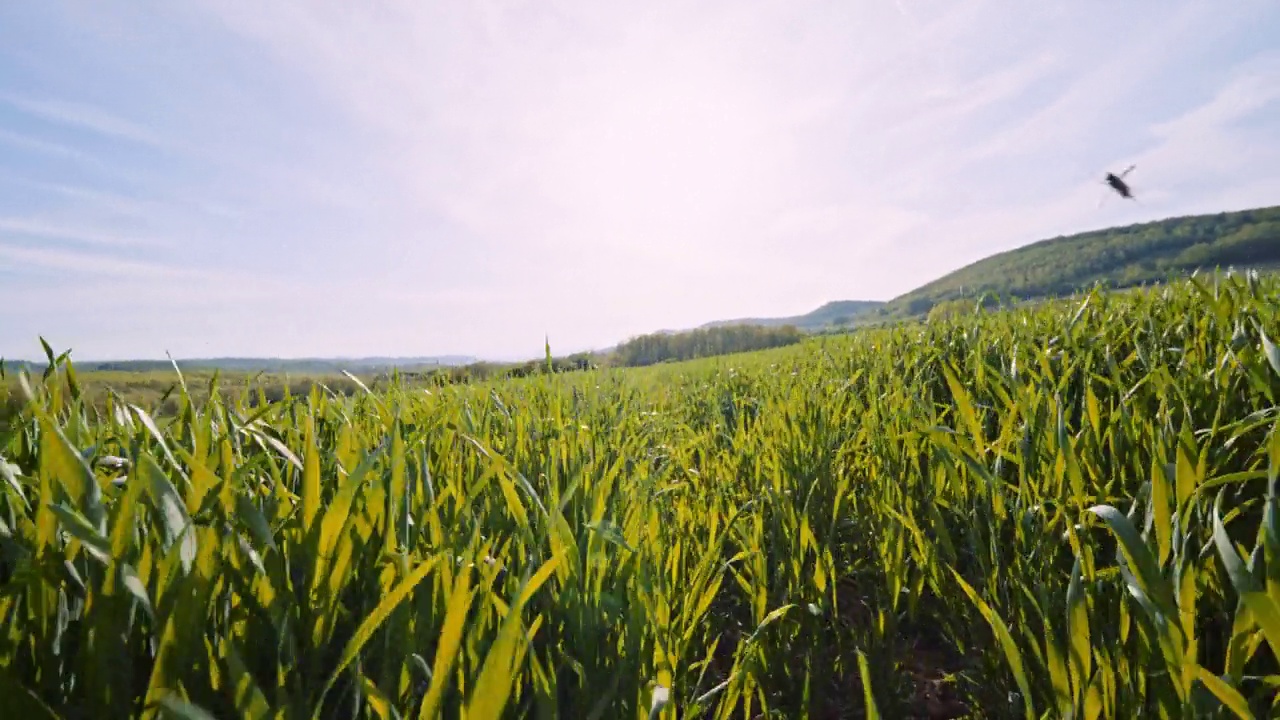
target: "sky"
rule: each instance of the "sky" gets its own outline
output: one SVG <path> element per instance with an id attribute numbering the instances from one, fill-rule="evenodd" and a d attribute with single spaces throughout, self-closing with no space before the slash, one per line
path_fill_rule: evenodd
<path id="1" fill-rule="evenodd" d="M 44 0 L 0 3 L 0 357 L 40 359 L 40 336 L 80 361 L 139 358 L 471 355 L 495 359 L 538 358 L 548 337 L 555 354 L 609 346 L 634 335 L 735 317 L 796 315 L 839 299 L 886 300 L 987 255 L 1058 235 L 1179 215 L 1273 205 L 1280 201 L 1280 8 L 1273 0 L 1076 0 L 706 0 L 702 2 L 525 0 L 277 0 Z M 1102 176 L 1136 163 L 1130 179 L 1140 202 L 1107 197 Z"/>

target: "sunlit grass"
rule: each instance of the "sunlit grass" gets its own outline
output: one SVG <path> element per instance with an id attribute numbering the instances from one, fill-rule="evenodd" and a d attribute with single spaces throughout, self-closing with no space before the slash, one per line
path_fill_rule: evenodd
<path id="1" fill-rule="evenodd" d="M 322 390 L 255 407 L 248 393 L 179 392 L 177 413 L 164 421 L 110 397 L 103 413 L 89 408 L 69 367 L 27 381 L 33 402 L 0 441 L 0 688 L 14 717 L 96 717 L 401 718 L 830 717 L 836 716 L 1117 717 L 1269 716 L 1280 680 L 1280 530 L 1276 494 L 1280 457 L 1279 282 L 1232 275 L 1163 288 L 822 338 L 797 347 L 639 370 L 578 372 L 428 389 L 403 386 L 344 398 Z"/>

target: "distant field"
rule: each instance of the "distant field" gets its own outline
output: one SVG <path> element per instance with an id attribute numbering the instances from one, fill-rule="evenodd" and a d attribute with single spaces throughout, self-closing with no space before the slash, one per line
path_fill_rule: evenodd
<path id="1" fill-rule="evenodd" d="M 660 717 L 1079 717 L 1272 717 L 1280 678 L 1280 497 L 1280 407 L 1280 279 L 1233 276 L 999 311 L 941 313 L 929 321 L 820 337 L 773 350 L 633 369 L 599 369 L 439 386 L 379 383 L 368 392 L 303 394 L 255 408 L 241 392 L 207 399 L 208 376 L 192 373 L 163 418 L 133 411 L 98 416 L 83 409 L 108 385 L 152 408 L 176 375 L 85 376 L 76 402 L 65 368 L 38 389 L 38 403 L 0 433 L 0 685 L 14 717 L 134 717 L 155 702 L 179 717 L 326 718 L 454 717 L 643 718 L 666 693 Z M 115 471 L 96 462 L 105 454 L 127 458 L 130 467 Z"/>
<path id="2" fill-rule="evenodd" d="M 306 396 L 314 387 L 325 393 L 344 396 L 378 389 L 394 382 L 405 386 L 427 388 L 456 383 L 472 383 L 591 369 L 600 365 L 637 366 L 745 352 L 755 349 L 795 344 L 805 337 L 796 328 L 718 327 L 681 333 L 644 335 L 626 340 L 608 353 L 586 353 L 516 362 L 475 362 L 453 365 L 418 365 L 397 369 L 386 368 L 358 370 L 348 376 L 337 361 L 259 360 L 235 360 L 228 369 L 206 367 L 211 361 L 180 361 L 177 366 L 150 361 L 91 363 L 73 370 L 73 381 L 88 408 L 105 411 L 109 397 L 138 406 L 156 416 L 170 416 L 179 411 L 179 386 L 184 380 L 192 401 L 203 405 L 215 389 L 225 403 L 241 398 L 252 404 L 280 401 L 287 396 Z M 0 425 L 14 413 L 19 371 L 42 375 L 53 362 L 9 364 L 0 382 Z M 298 371 L 247 371 L 234 368 L 250 364 L 322 369 Z"/>
<path id="3" fill-rule="evenodd" d="M 177 412 L 181 395 L 178 375 L 171 367 L 166 370 L 77 372 L 76 380 L 88 407 L 106 409 L 108 396 L 113 393 L 124 402 L 137 405 L 156 415 L 167 416 Z M 322 374 L 308 375 L 236 372 L 219 372 L 217 386 L 224 398 L 242 395 L 254 399 L 260 390 L 269 401 L 281 400 L 287 391 L 295 395 L 306 395 L 317 382 L 339 394 L 350 395 L 360 388 L 354 381 L 342 374 Z M 192 400 L 201 405 L 209 401 L 213 371 L 201 370 L 182 373 Z M 12 398 L 18 395 L 16 375 L 8 372 L 7 391 Z M 377 376 L 368 375 L 361 379 L 373 384 L 379 383 Z"/>

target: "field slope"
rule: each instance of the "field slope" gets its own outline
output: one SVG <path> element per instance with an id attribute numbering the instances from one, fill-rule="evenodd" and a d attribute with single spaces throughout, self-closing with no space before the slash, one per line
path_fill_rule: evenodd
<path id="1" fill-rule="evenodd" d="M 1183 281 L 1155 289 L 824 337 L 753 354 L 628 370 L 596 370 L 424 389 L 399 386 L 344 397 L 319 390 L 252 409 L 246 397 L 215 392 L 161 420 L 136 407 L 84 408 L 72 367 L 29 380 L 35 398 L 0 436 L 0 682 L 13 717 L 364 718 L 416 717 L 523 718 L 987 717 L 1267 717 L 1280 688 L 1280 499 L 1273 493 L 1280 465 L 1280 280 L 1239 275 Z"/>

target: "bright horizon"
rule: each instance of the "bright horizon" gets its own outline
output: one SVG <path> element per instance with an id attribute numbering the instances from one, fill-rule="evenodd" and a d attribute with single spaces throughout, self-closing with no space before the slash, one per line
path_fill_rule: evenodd
<path id="1" fill-rule="evenodd" d="M 546 336 L 555 354 L 608 347 L 637 334 L 731 318 L 799 315 L 835 300 L 887 300 L 982 257 L 1057 235 L 1176 216 L 1278 204 L 1280 193 L 1280 6 L 1263 0 L 1106 3 L 908 0 L 825 2 L 602 3 L 510 0 L 451 4 L 217 1 L 116 3 L 50 0 L 0 5 L 0 358 L 41 360 L 40 335 L 78 361 L 214 357 L 477 356 L 491 360 L 539 357 Z M 1138 164 L 1130 178 L 1140 203 L 1104 198 L 1103 174 Z"/>

